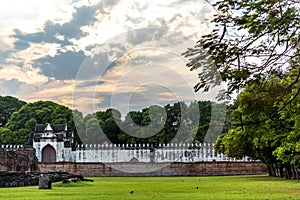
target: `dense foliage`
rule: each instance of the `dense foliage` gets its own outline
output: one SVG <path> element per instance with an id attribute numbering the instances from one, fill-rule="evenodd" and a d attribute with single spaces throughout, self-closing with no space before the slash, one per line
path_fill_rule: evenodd
<path id="1" fill-rule="evenodd" d="M 25 102 L 18 99 L 10 96 L 6 96 L 4 97 L 0 96 L 0 127 L 4 127 L 8 120 L 12 114 L 13 113 L 19 110 L 22 106 L 26 104 Z"/>
<path id="2" fill-rule="evenodd" d="M 294 98 L 292 90 L 299 88 L 299 83 L 288 89 L 289 84 L 288 80 L 292 80 L 295 75 L 292 71 L 283 79 L 274 74 L 268 81 L 262 79 L 247 85 L 240 94 L 236 102 L 238 107 L 233 113 L 233 118 L 232 127 L 227 134 L 222 135 L 218 139 L 216 147 L 218 152 L 222 152 L 231 157 L 241 157 L 245 155 L 249 156 L 255 159 L 259 159 L 268 165 L 270 171 L 270 175 L 277 175 L 291 177 L 298 177 L 296 169 L 300 167 L 300 151 L 299 147 L 300 143 L 299 115 L 300 97 Z M 282 104 L 288 104 L 285 106 Z"/>
<path id="3" fill-rule="evenodd" d="M 292 67 L 299 67 L 300 13 L 300 2 L 296 0 L 221 0 L 212 5 L 215 8 L 216 12 L 212 21 L 215 25 L 215 29 L 209 34 L 202 36 L 195 47 L 187 50 L 184 55 L 190 59 L 187 65 L 191 70 L 202 69 L 199 75 L 200 81 L 195 87 L 196 92 L 201 89 L 207 90 L 222 81 L 228 82 L 228 89 L 225 94 L 230 94 L 234 91 L 242 88 L 250 82 L 262 77 L 267 77 L 273 72 L 279 71 L 286 68 L 290 63 L 299 63 Z"/>
<path id="4" fill-rule="evenodd" d="M 220 132 L 212 130 L 218 128 L 218 121 L 214 119 L 211 119 L 212 113 L 212 107 L 217 107 L 217 104 L 207 101 L 195 101 L 188 105 L 182 102 L 175 103 L 172 105 L 169 104 L 163 107 L 159 106 L 152 106 L 145 108 L 140 111 L 131 111 L 122 119 L 120 112 L 114 109 L 108 109 L 105 111 L 99 111 L 93 114 L 89 114 L 80 120 L 75 120 L 83 125 L 81 127 L 83 134 L 79 134 L 84 143 L 101 143 L 106 141 L 118 144 L 150 143 L 154 145 L 173 142 L 189 142 L 200 143 L 205 140 L 208 142 L 214 142 L 220 133 Z M 215 118 L 224 120 L 219 122 L 220 130 L 227 132 L 230 126 L 230 115 L 232 111 L 232 106 L 228 106 L 225 108 L 227 111 L 227 116 L 222 118 L 222 114 L 223 109 L 214 109 L 215 114 Z M 166 111 L 166 115 L 162 114 L 162 111 Z M 193 130 L 191 124 L 196 125 Z M 212 129 L 209 133 L 208 134 L 208 129 Z M 182 117 L 183 114 L 185 118 Z"/>
<path id="5" fill-rule="evenodd" d="M 36 124 L 47 124 L 45 123 L 58 124 L 67 123 L 68 129 L 74 131 L 78 143 L 85 143 L 100 144 L 104 142 L 110 142 L 118 144 L 149 143 L 154 144 L 174 142 L 203 142 L 204 140 L 212 142 L 216 140 L 220 132 L 215 130 L 219 129 L 226 133 L 230 126 L 230 115 L 233 110 L 231 106 L 227 106 L 228 116 L 224 117 L 224 108 L 218 109 L 218 104 L 207 101 L 192 102 L 188 105 L 182 102 L 174 103 L 173 105 L 169 104 L 165 106 L 152 106 L 145 108 L 140 111 L 130 111 L 122 120 L 121 113 L 117 110 L 113 109 L 109 109 L 84 116 L 78 111 L 73 111 L 66 107 L 50 101 L 39 101 L 32 103 L 25 104 L 21 108 L 12 114 L 5 126 L 0 128 L 0 143 L 5 144 L 23 144 L 27 142 L 29 134 L 33 132 Z M 17 99 L 11 98 L 12 102 L 6 104 L 13 106 L 6 109 L 11 110 L 15 107 L 13 103 Z M 212 117 L 212 109 L 214 113 L 214 120 Z M 6 99 L 11 99 L 7 96 Z M 222 121 L 215 120 L 222 119 Z"/>
<path id="6" fill-rule="evenodd" d="M 300 2 L 293 0 L 223 0 L 217 2 L 213 5 L 216 11 L 213 21 L 216 27 L 211 34 L 205 35 L 201 38 L 196 46 L 183 54 L 189 58 L 188 66 L 193 70 L 201 67 L 200 81 L 195 87 L 196 92 L 201 89 L 207 90 L 212 86 L 219 84 L 223 81 L 229 84 L 228 90 L 221 93 L 220 97 L 225 98 L 230 97 L 233 91 L 238 91 L 242 89 L 235 103 L 237 108 L 233 113 L 233 125 L 227 134 L 221 135 L 218 139 L 216 147 L 217 152 L 222 152 L 231 157 L 241 157 L 245 155 L 261 160 L 267 164 L 271 175 L 299 178 L 298 170 L 300 169 L 300 131 L 299 127 L 300 115 L 300 26 Z"/>
<path id="7" fill-rule="evenodd" d="M 43 124 L 47 123 L 58 124 L 67 123 L 70 130 L 75 130 L 75 135 L 76 133 L 75 126 L 72 115 L 72 110 L 64 106 L 48 101 L 37 101 L 39 102 L 29 103 L 24 105 L 17 111 L 12 114 L 4 127 L 0 128 L 0 138 L 2 144 L 24 144 L 27 140 L 29 135 L 35 128 L 35 124 Z"/>

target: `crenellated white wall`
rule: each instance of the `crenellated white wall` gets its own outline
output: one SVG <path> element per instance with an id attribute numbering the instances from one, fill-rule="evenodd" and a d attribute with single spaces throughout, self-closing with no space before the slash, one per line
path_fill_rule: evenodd
<path id="1" fill-rule="evenodd" d="M 206 143 L 200 144 L 196 147 L 192 144 L 178 144 L 174 143 L 165 145 L 160 145 L 155 148 L 148 144 L 129 144 L 117 145 L 113 144 L 99 145 L 92 144 L 78 145 L 75 150 L 68 148 L 64 148 L 64 143 L 53 140 L 42 140 L 39 142 L 34 142 L 33 147 L 36 151 L 36 155 L 40 163 L 42 160 L 42 151 L 45 146 L 49 144 L 56 150 L 56 162 L 75 162 L 79 163 L 92 162 L 110 163 L 129 162 L 154 162 L 158 163 L 169 162 L 188 162 L 211 161 L 250 161 L 247 156 L 239 160 L 227 157 L 225 155 L 221 154 L 214 155 L 214 143 Z M 0 147 L 11 150 L 11 149 L 24 148 L 20 145 L 0 145 Z"/>
<path id="2" fill-rule="evenodd" d="M 74 151 L 75 157 L 76 162 L 101 162 L 105 163 L 124 162 L 138 161 L 139 162 L 188 162 L 211 161 L 239 161 L 235 159 L 229 158 L 221 154 L 214 155 L 214 143 L 206 143 L 202 144 L 199 144 L 198 148 L 188 148 L 193 146 L 190 144 L 174 144 L 160 145 L 156 148 L 151 148 L 155 151 L 150 151 L 150 144 L 140 144 L 128 145 L 128 144 L 120 146 L 114 145 L 78 145 L 76 151 Z M 249 159 L 246 157 L 240 160 L 241 161 L 246 161 Z"/>

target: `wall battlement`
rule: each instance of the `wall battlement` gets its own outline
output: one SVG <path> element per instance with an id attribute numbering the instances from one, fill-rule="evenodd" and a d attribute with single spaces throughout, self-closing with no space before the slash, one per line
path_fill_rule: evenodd
<path id="1" fill-rule="evenodd" d="M 90 162 L 109 163 L 132 162 L 147 162 L 151 163 L 182 162 L 190 163 L 194 162 L 211 161 L 234 161 L 253 162 L 247 157 L 240 159 L 236 159 L 228 157 L 223 154 L 215 154 L 214 147 L 214 143 L 191 144 L 187 143 L 178 143 L 160 144 L 155 146 L 152 144 L 89 144 L 79 145 L 72 147 L 65 147 L 60 143 L 40 142 L 38 143 L 34 143 L 33 148 L 36 152 L 35 154 L 39 162 L 73 162 L 82 163 Z M 20 145 L 0 145 L 1 149 L 5 149 L 7 151 L 15 151 L 19 149 L 23 149 L 24 147 Z M 46 156 L 50 159 L 45 159 Z"/>
<path id="2" fill-rule="evenodd" d="M 83 162 L 98 162 L 109 163 L 128 162 L 132 161 L 139 162 L 154 162 L 158 163 L 173 162 L 190 162 L 213 161 L 251 161 L 246 157 L 239 160 L 227 157 L 223 154 L 215 154 L 214 147 L 214 143 L 203 143 L 198 145 L 186 143 L 171 143 L 169 144 L 160 144 L 156 146 L 149 144 L 110 144 L 100 145 L 94 144 L 78 145 L 73 153 L 74 160 L 70 161 Z"/>
<path id="3" fill-rule="evenodd" d="M 35 132 L 31 134 L 30 140 L 27 144 L 32 144 L 32 146 L 36 151 L 36 156 L 39 162 L 91 162 L 108 163 L 131 162 L 131 161 L 138 162 L 153 162 L 157 163 L 174 162 L 189 162 L 212 161 L 235 161 L 235 159 L 229 158 L 222 154 L 215 155 L 213 143 L 192 144 L 188 143 L 149 144 L 109 144 L 109 141 L 104 144 L 93 144 L 75 145 L 73 132 L 67 131 L 67 124 L 58 124 L 54 125 L 38 124 L 36 126 Z M 238 161 L 248 161 L 248 157 L 246 157 Z"/>

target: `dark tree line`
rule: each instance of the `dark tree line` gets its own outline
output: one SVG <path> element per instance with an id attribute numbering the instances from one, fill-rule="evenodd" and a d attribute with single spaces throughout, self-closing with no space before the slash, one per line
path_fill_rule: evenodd
<path id="1" fill-rule="evenodd" d="M 11 105 L 12 108 L 5 108 L 9 110 L 15 109 L 8 118 L 7 115 L 0 117 L 6 117 L 6 121 L 0 129 L 0 144 L 26 144 L 29 135 L 34 129 L 36 124 L 44 124 L 48 123 L 55 124 L 67 123 L 69 130 L 74 130 L 77 143 L 85 143 L 100 144 L 104 142 L 119 144 L 147 143 L 154 144 L 160 144 L 174 142 L 192 142 L 196 143 L 204 141 L 208 129 L 214 129 L 214 120 L 211 120 L 212 113 L 212 108 L 219 104 L 207 101 L 192 102 L 188 105 L 182 102 L 160 106 L 154 105 L 143 109 L 139 111 L 130 111 L 123 119 L 119 110 L 113 109 L 109 109 L 84 116 L 78 111 L 73 111 L 66 107 L 50 101 L 39 101 L 32 103 L 27 103 L 20 101 L 19 104 L 14 103 L 18 99 L 5 97 L 5 103 L 9 98 L 12 102 L 5 105 Z M 220 124 L 224 126 L 223 133 L 227 132 L 230 126 L 230 115 L 233 109 L 233 106 L 226 106 L 227 115 Z M 220 132 L 212 133 L 205 140 L 214 143 Z M 214 109 L 216 117 L 222 116 L 222 109 L 218 114 L 218 109 Z M 23 104 L 18 110 L 16 105 Z"/>
<path id="2" fill-rule="evenodd" d="M 26 102 L 20 100 L 14 97 L 9 96 L 5 96 L 5 97 L 0 96 L 0 127 L 6 126 L 5 125 L 9 119 L 12 114 L 13 113 L 19 110 L 22 106 L 26 104 Z"/>
<path id="3" fill-rule="evenodd" d="M 64 106 L 55 103 L 50 101 L 38 101 L 34 103 L 26 103 L 19 109 L 12 113 L 8 119 L 6 124 L 0 128 L 0 144 L 24 144 L 27 142 L 29 134 L 34 131 L 36 124 L 44 124 L 48 123 L 55 124 L 60 124 L 67 123 L 70 130 L 75 130 L 75 135 L 78 140 L 77 132 L 75 126 L 72 115 L 72 110 Z"/>
<path id="4" fill-rule="evenodd" d="M 214 103 L 207 101 L 192 102 L 189 106 L 182 102 L 174 103 L 173 105 L 169 104 L 163 107 L 157 106 L 152 106 L 145 108 L 140 111 L 131 111 L 126 115 L 124 119 L 121 119 L 121 113 L 118 111 L 113 109 L 109 109 L 105 111 L 99 111 L 94 114 L 89 114 L 83 118 L 86 136 L 83 136 L 85 143 L 98 143 L 108 140 L 113 143 L 120 144 L 146 143 L 155 144 L 160 144 L 174 142 L 203 142 L 210 124 L 211 122 L 211 108 Z M 226 132 L 230 126 L 230 117 L 227 117 L 225 121 L 223 132 Z M 209 141 L 214 142 L 218 135 L 211 135 Z M 229 105 L 227 108 L 228 112 L 233 111 Z M 165 115 L 161 113 L 166 110 Z"/>

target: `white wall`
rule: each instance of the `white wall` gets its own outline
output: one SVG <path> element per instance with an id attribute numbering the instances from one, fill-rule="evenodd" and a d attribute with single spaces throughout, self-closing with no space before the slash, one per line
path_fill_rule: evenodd
<path id="1" fill-rule="evenodd" d="M 115 146 L 117 145 L 78 145 L 75 151 L 72 151 L 71 148 L 64 148 L 64 143 L 51 140 L 47 139 L 48 140 L 41 140 L 41 142 L 34 142 L 33 146 L 36 150 L 36 155 L 40 163 L 42 160 L 42 149 L 48 144 L 54 147 L 56 151 L 57 162 L 61 162 L 65 161 L 70 162 L 101 162 L 106 163 L 125 162 L 129 162 L 133 159 L 136 159 L 140 162 L 188 162 L 211 161 L 246 161 L 249 159 L 246 157 L 240 160 L 233 159 L 227 157 L 222 154 L 214 155 L 214 144 L 207 143 L 201 144 L 196 148 L 190 149 L 189 147 L 193 144 L 173 144 L 161 145 L 157 148 L 153 148 L 156 150 L 150 153 L 149 144 L 139 144 L 131 145 L 127 144 L 120 147 Z"/>
<path id="2" fill-rule="evenodd" d="M 148 149 L 138 149 L 126 150 L 122 148 L 129 147 L 129 145 L 125 145 L 121 148 L 114 145 L 100 146 L 102 145 L 84 145 L 78 146 L 75 152 L 76 156 L 76 162 L 102 162 L 106 163 L 123 162 L 130 162 L 132 158 L 136 158 L 139 162 L 188 162 L 211 161 L 223 161 L 227 160 L 234 161 L 239 161 L 234 159 L 228 158 L 222 154 L 214 155 L 214 144 L 205 143 L 201 145 L 200 149 L 188 149 L 189 144 L 181 145 L 183 144 L 176 144 L 160 146 L 160 148 L 156 148 L 155 152 L 152 152 Z M 247 158 L 244 158 L 240 161 L 247 161 Z M 140 147 L 142 145 L 136 145 L 132 147 Z"/>
<path id="3" fill-rule="evenodd" d="M 50 145 L 55 149 L 56 153 L 56 160 L 57 162 L 68 161 L 74 161 L 73 154 L 71 151 L 71 148 L 64 148 L 64 143 L 62 142 L 56 142 L 55 140 L 51 139 L 41 139 L 41 141 L 39 142 L 33 142 L 33 147 L 36 151 L 36 155 L 38 159 L 39 162 L 42 162 L 42 151 L 45 146 Z"/>

